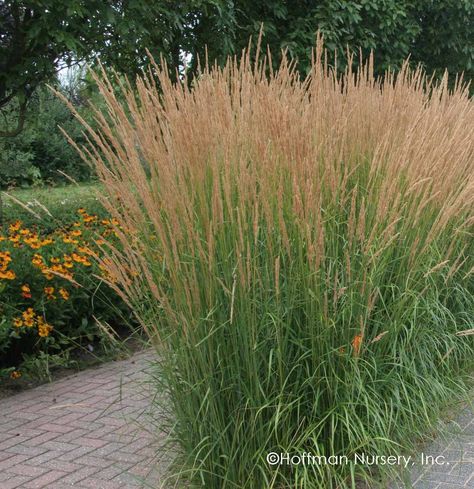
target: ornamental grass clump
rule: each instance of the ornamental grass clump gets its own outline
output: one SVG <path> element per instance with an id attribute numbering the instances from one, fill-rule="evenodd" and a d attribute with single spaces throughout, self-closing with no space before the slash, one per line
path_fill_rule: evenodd
<path id="1" fill-rule="evenodd" d="M 474 336 L 461 333 L 473 328 L 474 105 L 461 82 L 450 90 L 445 78 L 437 85 L 405 64 L 397 75 L 388 72 L 383 80 L 373 76 L 371 59 L 354 72 L 350 61 L 344 76 L 328 65 L 319 42 L 308 78 L 300 79 L 293 63 L 284 59 L 278 71 L 272 72 L 267 57 L 253 62 L 248 52 L 221 67 L 205 67 L 192 82 L 172 83 L 165 67 L 157 67 L 132 87 L 121 78 L 96 77 L 107 108 L 104 113 L 97 112 L 98 131 L 89 130 L 90 146 L 79 149 L 86 160 L 93 162 L 110 198 L 103 202 L 129 232 L 119 232 L 121 247 L 104 247 L 106 269 L 155 342 L 161 366 L 157 382 L 164 386 L 176 459 L 172 476 L 188 487 L 265 489 L 354 487 L 358 480 L 372 484 L 394 474 L 398 467 L 375 467 L 353 463 L 354 454 L 387 455 L 405 453 L 418 438 L 435 428 L 441 408 L 467 391 L 465 372 L 473 365 Z M 268 453 L 348 457 L 348 464 L 268 463 Z"/>

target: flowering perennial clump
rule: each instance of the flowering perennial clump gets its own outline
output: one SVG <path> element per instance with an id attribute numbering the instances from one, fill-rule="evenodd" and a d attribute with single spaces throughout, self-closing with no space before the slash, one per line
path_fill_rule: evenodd
<path id="1" fill-rule="evenodd" d="M 43 233 L 40 226 L 27 226 L 18 219 L 0 228 L 0 311 L 4 321 L 0 323 L 0 353 L 5 353 L 2 357 L 9 358 L 13 355 L 5 355 L 15 346 L 14 351 L 21 344 L 21 355 L 15 357 L 13 365 L 0 362 L 0 374 L 7 371 L 12 379 L 20 378 L 19 371 L 10 369 L 21 364 L 23 354 L 30 354 L 36 351 L 47 351 L 50 347 L 61 348 L 58 343 L 64 344 L 66 340 L 86 335 L 90 338 L 94 333 L 92 315 L 110 316 L 114 314 L 113 307 L 101 305 L 98 290 L 105 288 L 112 278 L 97 261 L 101 253 L 100 246 L 104 243 L 104 239 L 113 240 L 121 227 L 117 219 L 105 219 L 80 208 L 77 212 L 77 220 L 47 233 Z M 114 295 L 108 290 L 108 299 L 114 300 Z M 121 303 L 117 296 L 115 303 Z"/>

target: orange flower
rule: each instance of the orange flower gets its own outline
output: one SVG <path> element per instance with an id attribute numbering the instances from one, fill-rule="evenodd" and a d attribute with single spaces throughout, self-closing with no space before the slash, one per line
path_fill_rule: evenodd
<path id="1" fill-rule="evenodd" d="M 28 327 L 33 327 L 34 325 L 34 319 L 32 318 L 28 318 L 24 320 L 24 325 Z"/>
<path id="2" fill-rule="evenodd" d="M 54 287 L 50 286 L 46 286 L 48 287 L 44 287 L 44 292 L 46 295 L 48 300 L 53 300 L 55 299 L 54 292 L 55 291 Z"/>
<path id="3" fill-rule="evenodd" d="M 43 257 L 37 253 L 35 253 L 31 261 L 34 266 L 41 268 L 45 266 L 44 264 Z"/>
<path id="4" fill-rule="evenodd" d="M 73 260 L 84 265 L 85 266 L 91 266 L 91 262 L 89 261 L 87 257 L 79 255 L 75 253 L 73 253 L 72 256 Z"/>
<path id="5" fill-rule="evenodd" d="M 15 370 L 11 372 L 10 377 L 11 379 L 15 380 L 21 377 L 22 375 L 20 371 Z"/>
<path id="6" fill-rule="evenodd" d="M 11 257 L 11 253 L 8 251 L 3 251 L 5 252 L 0 252 L 0 259 L 8 263 L 9 261 L 10 263 L 12 259 Z"/>
<path id="7" fill-rule="evenodd" d="M 20 318 L 18 317 L 13 319 L 13 323 L 14 327 L 20 328 L 23 324 L 23 320 Z"/>
<path id="8" fill-rule="evenodd" d="M 59 294 L 61 295 L 62 299 L 66 301 L 68 300 L 70 296 L 69 292 L 65 289 L 61 287 L 59 290 Z"/>
<path id="9" fill-rule="evenodd" d="M 87 246 L 78 246 L 77 249 L 80 253 L 89 254 L 87 255 L 92 255 L 94 254 L 92 250 Z M 74 260 L 74 255 L 78 256 L 80 256 L 74 253 L 73 254 L 73 258 Z"/>
<path id="10" fill-rule="evenodd" d="M 27 298 L 28 299 L 32 297 L 30 288 L 28 284 L 23 284 L 21 287 L 22 294 L 21 292 L 21 294 L 23 298 Z"/>
<path id="11" fill-rule="evenodd" d="M 51 271 L 54 272 L 55 272 L 67 278 L 72 278 L 73 276 L 68 270 L 65 266 L 66 264 L 63 265 L 59 264 L 51 266 Z"/>
<path id="12" fill-rule="evenodd" d="M 50 269 L 43 268 L 42 270 L 41 270 L 46 279 L 49 280 L 53 279 L 54 275 L 51 273 Z"/>
<path id="13" fill-rule="evenodd" d="M 35 313 L 34 312 L 33 308 L 29 307 L 27 310 L 22 313 L 23 318 L 28 319 L 26 318 L 33 317 Z"/>
<path id="14" fill-rule="evenodd" d="M 21 227 L 21 221 L 17 220 L 9 225 L 9 229 L 10 233 L 12 233 L 18 231 Z"/>
<path id="15" fill-rule="evenodd" d="M 40 337 L 45 337 L 49 336 L 50 332 L 53 330 L 53 326 L 52 326 L 49 324 L 42 321 L 40 321 L 38 327 L 38 333 Z"/>
<path id="16" fill-rule="evenodd" d="M 38 236 L 35 234 L 28 237 L 24 238 L 24 242 L 29 245 L 37 244 L 38 242 Z"/>
<path id="17" fill-rule="evenodd" d="M 85 223 L 89 223 L 95 221 L 97 218 L 97 216 L 93 215 L 89 215 L 85 214 L 84 216 L 83 214 L 83 220 Z"/>
<path id="18" fill-rule="evenodd" d="M 16 275 L 14 271 L 10 270 L 6 271 L 0 271 L 0 279 L 14 280 L 16 277 Z"/>

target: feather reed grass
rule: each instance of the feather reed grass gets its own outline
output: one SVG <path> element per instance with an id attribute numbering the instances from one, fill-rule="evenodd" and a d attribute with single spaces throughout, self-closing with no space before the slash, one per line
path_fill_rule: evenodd
<path id="1" fill-rule="evenodd" d="M 320 455 L 397 454 L 410 449 L 414 441 L 436 427 L 441 407 L 466 392 L 465 372 L 472 367 L 474 336 L 461 334 L 473 326 L 474 105 L 461 81 L 450 91 L 445 77 L 438 85 L 405 63 L 399 73 L 374 79 L 372 57 L 353 72 L 350 61 L 343 77 L 328 65 L 321 41 L 317 43 L 309 76 L 301 80 L 292 61 L 284 59 L 278 71 L 273 73 L 267 56 L 253 61 L 248 51 L 229 60 L 224 67 L 204 67 L 192 82 L 171 83 L 166 67 L 156 65 L 132 87 L 124 78 L 95 75 L 106 109 L 96 114 L 98 128 L 96 132 L 83 121 L 90 144 L 77 150 L 94 165 L 106 189 L 105 208 L 129 230 L 119 233 L 122 248 L 104 247 L 104 263 L 119 293 L 129 302 L 156 345 L 161 361 L 159 380 L 167 395 L 171 434 L 178 450 L 175 469 L 165 487 L 189 487 L 265 489 L 354 487 L 359 480 L 374 486 L 395 473 L 392 467 L 379 470 L 359 465 L 268 465 L 265 455 L 270 452 Z"/>

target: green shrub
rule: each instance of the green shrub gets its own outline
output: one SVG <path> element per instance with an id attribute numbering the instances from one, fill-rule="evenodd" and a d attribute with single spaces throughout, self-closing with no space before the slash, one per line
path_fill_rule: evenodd
<path id="1" fill-rule="evenodd" d="M 81 127 L 73 117 L 69 109 L 46 87 L 42 87 L 37 91 L 30 104 L 24 130 L 18 136 L 0 138 L 0 187 L 16 186 L 25 187 L 47 182 L 68 182 L 63 173 L 78 181 L 91 180 L 91 168 L 84 163 L 67 141 L 60 129 L 60 126 L 77 140 L 82 138 Z M 16 114 L 12 108 L 11 125 L 15 124 Z M 80 110 L 86 112 L 88 107 L 82 106 Z"/>
<path id="2" fill-rule="evenodd" d="M 57 181 L 64 182 L 64 178 L 60 172 L 64 173 L 78 181 L 85 181 L 91 179 L 91 168 L 82 161 L 61 132 L 60 127 L 80 141 L 82 128 L 73 117 L 70 111 L 46 86 L 39 91 L 35 117 L 28 128 L 33 134 L 33 142 L 31 149 L 34 155 L 34 165 L 40 170 L 42 181 Z M 79 107 L 84 111 L 87 107 Z"/>
<path id="3" fill-rule="evenodd" d="M 0 138 L 0 187 L 4 187 L 14 182 L 20 185 L 29 183 L 30 184 L 37 182 L 40 177 L 40 170 L 33 164 L 35 156 L 32 147 L 34 141 L 34 137 L 31 131 L 25 131 L 20 137 L 8 138 Z M 14 121 L 14 108 L 9 112 L 4 113 L 7 121 Z"/>
<path id="4" fill-rule="evenodd" d="M 139 81 L 136 94 L 124 86 L 125 108 L 104 80 L 97 80 L 108 110 L 84 156 L 92 160 L 109 196 L 119 199 L 118 206 L 105 201 L 106 208 L 131 231 L 120 236 L 121 248 L 114 253 L 108 267 L 156 343 L 162 366 L 157 380 L 167 395 L 161 397 L 170 414 L 171 441 L 178 447 L 175 476 L 190 487 L 266 489 L 355 487 L 359 479 L 375 485 L 380 478 L 394 475 L 395 467 L 373 467 L 354 464 L 268 464 L 269 452 L 323 456 L 385 455 L 406 453 L 420 437 L 436 427 L 441 408 L 467 391 L 464 372 L 473 367 L 474 341 L 462 332 L 471 329 L 474 310 L 473 265 L 474 106 L 463 87 L 448 93 L 446 81 L 432 86 L 421 73 L 405 69 L 395 78 L 389 73 L 384 81 L 373 79 L 369 64 L 340 78 L 326 64 L 319 45 L 309 78 L 302 81 L 285 61 L 277 73 L 265 74 L 266 60 L 254 66 L 246 54 L 239 64 L 230 59 L 225 68 L 206 69 L 190 88 L 185 84 L 172 85 L 165 71 L 158 70 L 159 86 L 151 79 Z"/>

